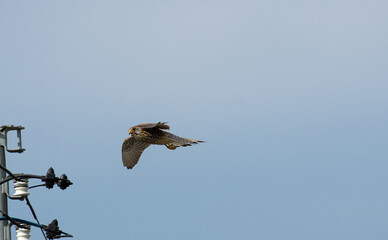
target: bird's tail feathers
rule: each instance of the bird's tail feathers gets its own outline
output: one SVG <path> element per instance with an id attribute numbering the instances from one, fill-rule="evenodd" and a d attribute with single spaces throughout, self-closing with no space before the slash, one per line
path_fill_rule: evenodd
<path id="1" fill-rule="evenodd" d="M 198 140 L 187 138 L 180 137 L 170 133 L 167 133 L 168 136 L 171 141 L 172 139 L 171 144 L 172 144 L 177 147 L 182 147 L 191 146 L 192 144 L 196 144 L 204 142 L 205 141 Z"/>

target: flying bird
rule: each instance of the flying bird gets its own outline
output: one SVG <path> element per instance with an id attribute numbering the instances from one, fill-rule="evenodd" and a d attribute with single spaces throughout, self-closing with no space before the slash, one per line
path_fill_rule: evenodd
<path id="1" fill-rule="evenodd" d="M 199 143 L 205 141 L 196 140 L 177 136 L 163 130 L 168 130 L 171 128 L 164 122 L 160 122 L 156 123 L 145 123 L 134 126 L 129 129 L 129 133 L 131 136 L 125 139 L 122 145 L 122 157 L 123 165 L 129 169 L 131 169 L 136 165 L 139 160 L 141 155 L 145 149 L 151 145 L 165 145 L 169 150 L 174 150 L 178 147 L 184 147 Z"/>

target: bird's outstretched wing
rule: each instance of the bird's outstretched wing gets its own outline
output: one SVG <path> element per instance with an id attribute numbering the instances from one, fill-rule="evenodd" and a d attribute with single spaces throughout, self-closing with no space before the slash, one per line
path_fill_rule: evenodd
<path id="1" fill-rule="evenodd" d="M 140 157 L 143 152 L 150 144 L 138 141 L 133 137 L 129 137 L 124 140 L 124 141 L 122 145 L 122 157 L 123 165 L 127 167 L 128 169 L 132 169 L 137 163 L 138 162 Z"/>
<path id="2" fill-rule="evenodd" d="M 136 127 L 140 127 L 144 129 L 149 129 L 153 128 L 160 129 L 164 129 L 169 130 L 170 128 L 166 123 L 168 122 L 159 122 L 157 123 L 145 123 L 134 126 Z"/>

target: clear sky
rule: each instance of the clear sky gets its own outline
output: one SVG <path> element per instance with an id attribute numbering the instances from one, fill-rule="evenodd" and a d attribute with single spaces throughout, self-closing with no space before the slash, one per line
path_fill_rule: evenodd
<path id="1" fill-rule="evenodd" d="M 43 174 L 52 166 L 58 175 L 66 173 L 74 185 L 66 190 L 31 189 L 30 199 L 42 223 L 47 224 L 57 217 L 61 229 L 74 235 L 76 239 L 164 239 L 168 240 L 195 239 L 252 239 L 283 240 L 388 239 L 388 145 L 388 2 L 376 0 L 274 1 L 267 0 L 147 1 L 108 0 L 14 1 L 1 0 L 0 5 L 0 125 L 11 124 L 24 126 L 23 141 L 25 154 L 7 154 L 7 165 L 12 172 Z M 171 151 L 162 146 L 153 146 L 147 149 L 134 169 L 128 170 L 121 165 L 121 145 L 130 127 L 142 122 L 168 121 L 174 134 L 207 141 L 203 144 Z M 9 207 L 11 216 L 33 220 L 25 203 L 12 201 Z M 43 239 L 39 231 L 32 230 L 32 239 Z"/>

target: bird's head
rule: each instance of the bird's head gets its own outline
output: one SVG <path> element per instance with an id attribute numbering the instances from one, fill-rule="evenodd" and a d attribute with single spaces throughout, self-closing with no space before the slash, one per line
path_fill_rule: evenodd
<path id="1" fill-rule="evenodd" d="M 138 127 L 131 127 L 129 130 L 129 134 L 131 134 L 133 136 L 139 135 L 141 131 L 142 130 Z"/>

